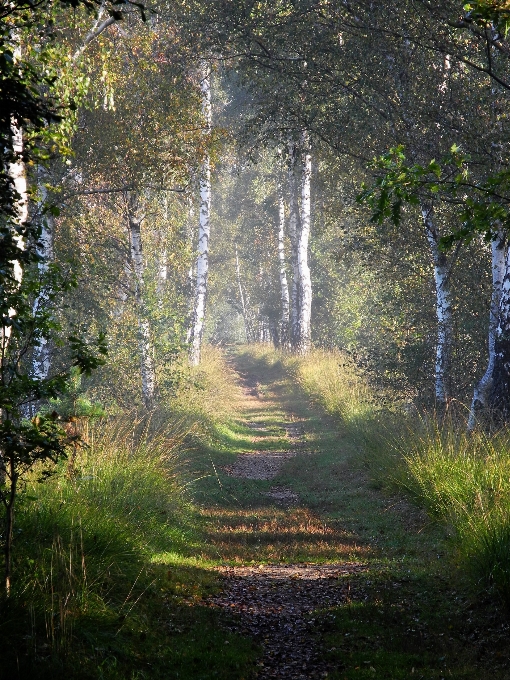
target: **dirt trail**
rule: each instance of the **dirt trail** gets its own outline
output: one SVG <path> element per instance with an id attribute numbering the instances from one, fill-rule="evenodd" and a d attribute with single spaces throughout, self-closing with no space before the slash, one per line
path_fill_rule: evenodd
<path id="1" fill-rule="evenodd" d="M 223 592 L 210 600 L 213 606 L 223 608 L 236 615 L 234 629 L 253 638 L 261 644 L 264 653 L 258 664 L 257 679 L 262 680 L 273 678 L 289 680 L 328 678 L 329 665 L 321 656 L 318 640 L 321 631 L 317 629 L 314 613 L 318 610 L 324 611 L 349 601 L 350 585 L 347 576 L 366 569 L 362 563 L 350 562 L 330 564 L 266 564 L 222 567 L 220 571 L 224 582 Z M 288 444 L 280 450 L 263 449 L 264 439 L 270 435 L 266 422 L 260 421 L 246 423 L 253 431 L 254 441 L 260 442 L 262 448 L 239 454 L 235 463 L 223 469 L 229 476 L 249 480 L 272 480 L 277 476 L 286 462 L 297 455 L 313 455 L 305 449 L 303 424 L 288 413 L 288 421 L 281 426 Z M 256 377 L 248 375 L 241 375 L 245 399 L 250 410 L 263 412 L 268 409 L 268 401 L 261 398 Z M 273 486 L 266 494 L 268 504 L 289 508 L 301 503 L 299 497 L 289 487 Z"/>

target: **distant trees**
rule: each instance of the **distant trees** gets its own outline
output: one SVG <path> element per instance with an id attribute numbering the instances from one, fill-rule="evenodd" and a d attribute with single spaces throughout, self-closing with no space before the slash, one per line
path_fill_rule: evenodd
<path id="1" fill-rule="evenodd" d="M 307 129 L 320 155 L 327 145 L 347 168 L 354 157 L 361 182 L 372 157 L 401 142 L 418 165 L 446 152 L 453 140 L 464 145 L 477 160 L 472 165 L 481 179 L 488 170 L 505 164 L 506 137 L 501 122 L 507 107 L 504 59 L 508 16 L 502 6 L 480 2 L 461 8 L 448 0 L 433 5 L 416 0 L 403 0 L 391 10 L 362 1 L 339 6 L 320 3 L 300 3 L 289 6 L 281 2 L 235 8 L 214 2 L 202 14 L 208 24 L 208 34 L 225 61 L 230 54 L 253 108 L 246 120 L 245 131 L 265 145 L 278 144 L 283 136 Z M 452 382 L 457 362 L 464 363 L 456 347 L 456 292 L 451 290 L 454 268 L 464 263 L 470 249 L 463 247 L 450 254 L 442 248 L 442 240 L 455 226 L 446 226 L 446 215 L 454 219 L 455 211 L 425 195 L 421 199 L 421 215 L 425 239 L 432 259 L 429 277 L 434 277 L 437 319 L 435 349 L 435 400 L 445 406 L 454 394 Z M 293 315 L 292 299 L 297 289 L 295 270 L 291 287 L 291 327 L 297 335 L 297 319 Z M 290 236 L 297 221 L 294 198 L 289 206 Z M 393 242 L 408 257 L 406 244 Z"/>
<path id="2" fill-rule="evenodd" d="M 471 410 L 508 399 L 494 366 L 505 366 L 503 317 L 506 214 L 486 213 L 486 229 L 465 226 L 491 204 L 505 211 L 508 138 L 504 123 L 509 106 L 506 80 L 507 14 L 500 5 L 475 2 L 463 9 L 448 0 L 433 5 L 417 0 L 401 0 L 392 8 L 359 0 L 346 4 L 314 2 L 242 4 L 198 1 L 157 8 L 145 24 L 129 4 L 121 17 L 112 6 L 100 4 L 94 17 L 78 9 L 76 24 L 70 25 L 64 4 L 42 4 L 54 19 L 54 41 L 44 36 L 20 67 L 27 82 L 42 77 L 44 96 L 30 100 L 30 86 L 16 105 L 29 107 L 22 126 L 40 161 L 31 181 L 37 188 L 34 215 L 41 231 L 38 250 L 46 261 L 54 231 L 56 261 L 70 254 L 60 235 L 72 232 L 83 289 L 70 312 L 55 311 L 62 323 L 89 315 L 95 328 L 110 325 L 118 354 L 139 380 L 141 401 L 151 407 L 161 383 L 172 384 L 170 366 L 181 348 L 196 366 L 204 337 L 216 340 L 228 336 L 270 339 L 297 352 L 306 352 L 313 342 L 344 345 L 380 372 L 416 394 L 418 382 L 426 380 L 436 404 L 445 406 L 456 396 L 466 397 L 469 381 L 477 385 Z M 395 195 L 401 205 L 408 203 L 398 229 L 383 223 L 392 210 L 368 225 L 369 214 L 354 201 L 364 180 L 369 187 L 389 169 L 372 162 L 403 144 L 411 167 L 429 168 L 412 191 L 416 203 Z M 431 159 L 444 157 L 454 140 L 464 151 L 471 180 L 457 183 L 458 191 L 435 190 Z M 8 210 L 15 219 L 14 173 L 26 152 L 15 152 L 10 116 L 6 150 L 11 148 Z M 122 347 L 121 328 L 139 329 L 128 341 L 138 347 L 137 365 Z M 481 369 L 484 333 L 488 339 L 490 372 Z M 195 203 L 198 240 L 190 234 L 190 202 Z M 482 324 L 480 306 L 492 296 L 492 312 Z M 49 361 L 33 354 L 34 370 L 48 371 Z M 54 102 L 66 102 L 70 113 L 60 121 Z M 47 68 L 44 75 L 37 51 L 43 43 Z M 461 188 L 472 203 L 471 212 L 463 210 Z M 493 241 L 485 245 L 477 234 L 490 234 Z M 59 204 L 60 216 L 49 211 L 50 203 Z M 215 72 L 215 92 L 211 96 L 210 73 Z M 491 243 L 494 281 L 488 264 Z M 104 302 L 114 290 L 115 304 Z M 214 186 L 213 168 L 222 179 Z M 189 290 L 194 259 L 193 292 Z M 69 155 L 59 159 L 58 147 Z M 367 328 L 369 314 L 377 319 Z"/>

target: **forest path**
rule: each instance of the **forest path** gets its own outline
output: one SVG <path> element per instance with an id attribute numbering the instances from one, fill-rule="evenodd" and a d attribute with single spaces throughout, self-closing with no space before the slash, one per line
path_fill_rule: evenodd
<path id="1" fill-rule="evenodd" d="M 506 632 L 498 628 L 459 580 L 454 565 L 443 562 L 446 547 L 444 531 L 432 525 L 426 516 L 400 498 L 390 497 L 376 489 L 365 472 L 358 444 L 306 396 L 290 373 L 276 359 L 249 349 L 233 353 L 228 359 L 239 376 L 243 391 L 238 422 L 225 432 L 224 447 L 211 453 L 215 474 L 203 482 L 202 498 L 197 498 L 203 516 L 208 550 L 201 556 L 216 562 L 223 590 L 204 603 L 229 614 L 229 628 L 253 640 L 260 650 L 255 678 L 262 680 L 273 678 L 289 680 L 326 678 L 344 680 L 371 678 L 391 680 L 456 678 L 464 680 L 508 679 L 508 661 L 498 659 L 498 650 L 507 649 Z M 248 680 L 244 674 L 231 680 Z"/>
<path id="2" fill-rule="evenodd" d="M 349 587 L 345 577 L 363 568 L 363 564 L 343 561 L 339 563 L 273 563 L 255 565 L 226 566 L 220 570 L 225 583 L 222 593 L 211 600 L 216 605 L 240 616 L 239 630 L 260 640 L 264 654 L 259 662 L 257 677 L 261 680 L 276 678 L 292 680 L 327 678 L 330 664 L 322 657 L 316 634 L 314 612 L 344 604 L 348 601 Z M 255 448 L 239 453 L 234 463 L 223 468 L 228 476 L 243 480 L 261 480 L 273 483 L 286 463 L 297 456 L 312 456 L 312 452 L 307 450 L 303 422 L 295 415 L 280 411 L 282 406 L 266 386 L 265 394 L 261 393 L 258 375 L 248 372 L 240 372 L 244 397 L 243 406 L 254 419 L 246 422 Z M 281 522 L 276 516 L 293 508 L 308 512 L 297 495 L 289 486 L 273 485 L 261 494 L 269 506 L 274 506 L 274 525 L 269 531 L 275 544 L 288 542 L 288 532 L 296 534 L 303 532 L 302 520 Z M 319 535 L 327 531 L 324 526 Z M 305 530 L 303 538 L 309 539 Z"/>

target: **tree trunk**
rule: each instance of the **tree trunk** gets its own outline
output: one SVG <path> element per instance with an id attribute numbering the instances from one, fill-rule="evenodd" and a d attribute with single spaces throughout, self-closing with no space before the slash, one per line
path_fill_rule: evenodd
<path id="1" fill-rule="evenodd" d="M 156 294 L 158 298 L 158 303 L 160 307 L 162 306 L 166 285 L 168 278 L 168 252 L 166 248 L 163 248 L 160 253 L 158 257 L 158 268 L 156 288 Z"/>
<path id="2" fill-rule="evenodd" d="M 492 388 L 490 392 L 489 405 L 503 422 L 507 422 L 510 416 L 510 248 L 507 247 L 505 269 L 502 287 L 498 315 L 498 321 L 496 326 L 494 348 L 494 363 L 492 375 Z"/>
<path id="3" fill-rule="evenodd" d="M 166 192 L 163 196 L 164 220 L 164 227 L 159 227 L 155 235 L 159 248 L 158 247 L 157 262 L 156 295 L 158 303 L 158 307 L 162 309 L 168 280 L 169 263 L 168 252 L 166 245 L 166 239 L 165 230 L 169 221 L 168 196 Z"/>
<path id="4" fill-rule="evenodd" d="M 5 524 L 4 547 L 4 557 L 5 569 L 4 573 L 6 596 L 9 597 L 11 592 L 12 564 L 12 550 L 14 517 L 14 509 L 17 493 L 17 489 L 18 475 L 15 468 L 14 459 L 11 454 L 8 465 L 9 467 L 9 472 L 8 476 L 10 485 L 8 492 L 2 492 L 6 513 Z M 4 471 L 4 479 L 6 475 Z"/>
<path id="5" fill-rule="evenodd" d="M 299 205 L 298 196 L 298 181 L 296 175 L 296 170 L 298 155 L 297 145 L 293 141 L 289 141 L 289 166 L 288 173 L 289 195 L 289 233 L 291 244 L 291 257 L 292 281 L 290 295 L 290 345 L 293 350 L 298 348 L 300 340 L 299 335 L 299 316 L 300 318 L 299 305 L 300 301 L 298 255 L 298 236 L 301 230 L 300 225 Z"/>
<path id="6" fill-rule="evenodd" d="M 245 329 L 246 341 L 251 342 L 253 338 L 253 333 L 251 326 L 245 295 L 242 285 L 240 268 L 237 245 L 236 243 L 235 248 L 236 278 L 238 287 L 241 309 Z"/>
<path id="7" fill-rule="evenodd" d="M 186 290 L 188 304 L 187 317 L 186 340 L 187 345 L 190 346 L 193 332 L 194 300 L 195 278 L 195 262 L 194 253 L 195 213 L 192 196 L 190 194 L 187 199 L 188 203 L 188 211 L 185 230 L 186 237 L 190 252 L 190 265 L 187 273 Z"/>
<path id="8" fill-rule="evenodd" d="M 451 395 L 449 386 L 451 365 L 452 323 L 452 317 L 451 298 L 449 288 L 449 270 L 446 255 L 439 248 L 439 234 L 433 220 L 433 206 L 422 205 L 421 208 L 426 236 L 430 247 L 433 264 L 436 295 L 437 335 L 435 366 L 435 396 L 437 405 L 443 408 L 448 404 Z"/>
<path id="9" fill-rule="evenodd" d="M 204 327 L 206 309 L 207 287 L 209 260 L 210 219 L 211 197 L 210 158 L 207 153 L 202 164 L 202 169 L 200 181 L 200 207 L 197 264 L 195 299 L 190 347 L 190 365 L 197 366 L 200 362 L 200 358 Z M 207 133 L 211 130 L 212 118 L 210 72 L 208 64 L 204 62 L 201 86 L 203 101 L 203 112 Z"/>
<path id="10" fill-rule="evenodd" d="M 141 233 L 141 224 L 145 217 L 142 212 L 139 198 L 135 192 L 130 192 L 127 198 L 128 218 L 132 266 L 134 277 L 135 299 L 138 312 L 139 348 L 140 356 L 142 391 L 142 399 L 145 407 L 149 409 L 153 407 L 154 403 L 156 384 L 155 369 L 153 355 L 153 349 L 150 334 L 150 329 L 144 293 L 144 268 Z"/>
<path id="11" fill-rule="evenodd" d="M 311 220 L 311 159 L 309 139 L 308 133 L 304 132 L 301 139 L 303 152 L 302 161 L 301 204 L 301 212 L 300 227 L 297 245 L 300 300 L 299 309 L 299 342 L 298 349 L 301 354 L 305 354 L 309 351 L 311 343 L 311 314 L 312 290 L 310 272 L 308 261 L 308 247 L 310 234 Z"/>
<path id="12" fill-rule="evenodd" d="M 487 406 L 493 383 L 493 379 L 496 357 L 495 347 L 496 343 L 496 336 L 503 283 L 505 272 L 507 255 L 506 250 L 506 234 L 500 229 L 491 243 L 492 259 L 492 291 L 489 322 L 488 341 L 488 365 L 484 375 L 475 387 L 468 420 L 468 431 L 473 430 L 477 422 L 476 415 L 477 410 Z"/>
<path id="13" fill-rule="evenodd" d="M 284 348 L 288 348 L 289 340 L 289 322 L 290 300 L 286 269 L 285 246 L 285 206 L 282 186 L 279 178 L 277 181 L 278 205 L 279 209 L 278 214 L 278 247 L 279 271 L 281 298 L 281 312 L 280 331 L 278 334 L 279 345 Z"/>
<path id="14" fill-rule="evenodd" d="M 25 164 L 23 160 L 24 142 L 22 129 L 19 121 L 11 120 L 12 142 L 12 148 L 15 160 L 9 164 L 8 173 L 16 193 L 13 207 L 17 225 L 24 225 L 28 218 L 28 189 Z M 0 330 L 1 352 L 3 357 L 7 349 L 11 333 L 11 325 L 3 325 Z M 11 263 L 13 267 L 12 274 L 17 284 L 21 284 L 23 274 L 22 267 L 17 259 Z M 13 232 L 13 240 L 20 250 L 24 250 L 25 246 L 23 239 L 19 234 Z M 21 49 L 18 44 L 14 50 L 14 60 L 18 62 L 21 58 Z M 9 313 L 10 318 L 15 316 L 17 310 L 10 308 Z M 14 37 L 15 42 L 19 40 L 16 33 Z"/>
<path id="15" fill-rule="evenodd" d="M 53 243 L 54 233 L 54 216 L 49 210 L 40 217 L 41 231 L 39 242 L 38 252 L 41 258 L 38 264 L 39 273 L 42 279 L 48 269 L 48 264 L 54 260 L 54 247 Z M 51 348 L 50 344 L 46 338 L 41 338 L 39 346 L 34 348 L 34 352 L 32 364 L 32 371 L 35 378 L 40 379 L 45 379 L 49 374 L 51 363 Z M 46 186 L 47 174 L 45 170 L 41 169 L 39 173 L 38 183 L 40 188 L 41 196 L 40 206 L 42 211 L 47 206 L 48 202 L 48 191 Z M 48 301 L 44 291 L 41 291 L 36 298 L 34 305 L 34 314 L 44 308 Z"/>

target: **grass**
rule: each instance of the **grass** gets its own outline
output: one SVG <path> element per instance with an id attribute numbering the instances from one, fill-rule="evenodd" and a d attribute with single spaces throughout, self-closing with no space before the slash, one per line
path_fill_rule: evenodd
<path id="1" fill-rule="evenodd" d="M 391 399 L 380 399 L 343 356 L 320 352 L 298 360 L 258 346 L 232 352 L 226 364 L 218 352 L 209 349 L 198 372 L 182 385 L 174 401 L 148 421 L 138 423 L 133 415 L 103 423 L 92 432 L 90 450 L 82 451 L 71 474 L 64 463 L 45 485 L 30 484 L 17 513 L 16 594 L 3 607 L 0 629 L 1 678 L 165 678 L 242 680 L 252 678 L 259 650 L 253 641 L 233 633 L 230 618 L 200 603 L 220 586 L 213 568 L 219 564 L 322 562 L 362 562 L 367 571 L 347 576 L 350 596 L 344 604 L 316 613 L 316 636 L 334 668 L 331 679 L 386 678 L 504 680 L 510 673 L 508 625 L 501 602 L 505 587 L 507 551 L 506 519 L 508 474 L 506 438 L 466 437 L 449 427 L 438 428 L 431 419 L 412 418 Z M 292 421 L 303 433 L 302 451 L 286 463 L 274 481 L 231 478 L 225 470 L 241 452 L 289 448 L 284 425 Z M 286 509 L 271 502 L 265 494 L 273 484 L 289 487 L 299 497 L 297 506 Z M 244 398 L 235 383 L 233 365 L 260 399 Z"/>
<path id="2" fill-rule="evenodd" d="M 359 447 L 369 468 L 373 482 L 390 491 L 404 492 L 433 519 L 443 524 L 454 539 L 451 551 L 479 586 L 495 590 L 506 605 L 510 606 L 510 434 L 507 430 L 490 436 L 481 431 L 467 433 L 463 421 L 451 417 L 439 422 L 433 415 L 410 412 L 405 403 L 399 403 L 393 395 L 376 394 L 342 353 L 317 351 L 302 359 L 285 358 L 285 365 L 311 399 L 337 420 L 340 426 Z"/>
<path id="3" fill-rule="evenodd" d="M 36 475 L 28 484 L 17 508 L 15 552 L 15 590 L 10 600 L 1 602 L 0 642 L 1 678 L 134 678 L 249 678 L 258 648 L 251 641 L 228 631 L 228 618 L 209 608 L 196 605 L 219 587 L 212 561 L 202 558 L 204 540 L 200 514 L 192 499 L 193 473 L 187 459 L 197 454 L 200 442 L 214 442 L 215 430 L 231 411 L 237 387 L 218 353 L 210 349 L 199 371 L 193 374 L 169 407 L 141 419 L 134 413 L 108 418 L 89 429 L 89 447 L 80 450 L 72 466 L 64 460 L 44 484 L 37 483 Z"/>

